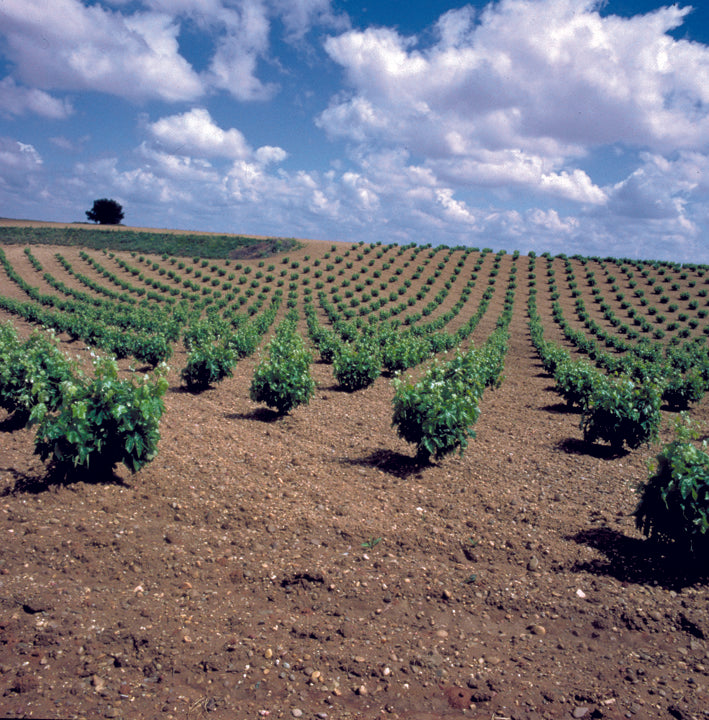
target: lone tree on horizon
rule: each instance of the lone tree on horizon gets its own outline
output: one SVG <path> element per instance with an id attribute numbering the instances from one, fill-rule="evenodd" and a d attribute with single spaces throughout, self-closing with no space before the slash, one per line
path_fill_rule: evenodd
<path id="1" fill-rule="evenodd" d="M 91 210 L 86 211 L 86 215 L 89 220 L 102 224 L 106 224 L 113 225 L 118 224 L 123 220 L 124 216 L 122 207 L 119 203 L 112 199 L 103 198 L 94 201 L 93 206 Z"/>

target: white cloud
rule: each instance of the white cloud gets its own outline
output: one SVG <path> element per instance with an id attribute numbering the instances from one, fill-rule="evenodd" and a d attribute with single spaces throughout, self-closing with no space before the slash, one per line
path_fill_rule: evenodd
<path id="1" fill-rule="evenodd" d="M 354 202 L 360 207 L 362 211 L 371 212 L 380 209 L 380 201 L 379 196 L 381 191 L 367 178 L 358 173 L 347 171 L 342 176 L 341 180 L 344 189 L 348 189 L 351 193 Z"/>
<path id="2" fill-rule="evenodd" d="M 204 96 L 209 89 L 225 90 L 238 100 L 267 100 L 278 90 L 275 84 L 262 82 L 257 75 L 259 61 L 268 57 L 273 18 L 281 18 L 287 38 L 301 40 L 312 26 L 321 25 L 342 29 L 347 24 L 331 10 L 330 0 L 163 0 L 144 0 L 145 11 L 129 11 L 130 3 L 114 0 L 115 10 L 75 0 L 4 0 L 0 5 L 0 34 L 4 35 L 7 55 L 14 64 L 16 76 L 26 84 L 42 90 L 93 90 L 140 101 L 158 98 L 169 102 L 192 101 Z M 214 43 L 215 49 L 206 72 L 199 74 L 181 54 L 178 39 L 184 18 L 192 19 Z M 45 99 L 43 107 L 52 109 Z"/>
<path id="3" fill-rule="evenodd" d="M 622 143 L 660 153 L 703 147 L 709 142 L 709 47 L 672 38 L 666 33 L 680 25 L 688 10 L 674 6 L 631 18 L 601 17 L 595 0 L 504 0 L 489 4 L 478 19 L 469 6 L 446 13 L 439 19 L 437 41 L 429 47 L 419 47 L 417 38 L 405 38 L 389 28 L 372 28 L 348 32 L 326 40 L 325 51 L 343 68 L 352 93 L 335 97 L 316 122 L 331 135 L 359 142 L 404 147 L 460 187 L 514 184 L 578 203 L 603 204 L 606 195 L 577 164 L 598 145 Z"/>
<path id="4" fill-rule="evenodd" d="M 606 196 L 602 189 L 595 186 L 587 174 L 579 169 L 575 169 L 570 172 L 553 173 L 542 175 L 539 182 L 541 190 L 561 198 L 589 204 L 603 204 L 606 200 Z"/>
<path id="5" fill-rule="evenodd" d="M 10 138 L 0 138 L 0 163 L 5 169 L 35 170 L 43 164 L 42 158 L 33 146 Z"/>
<path id="6" fill-rule="evenodd" d="M 210 85 L 220 89 L 226 90 L 236 98 L 242 100 L 267 100 L 275 94 L 277 87 L 273 84 L 264 84 L 257 78 L 256 73 L 258 59 L 266 54 L 269 46 L 270 22 L 266 5 L 260 0 L 246 0 L 229 8 L 221 7 L 213 18 L 222 24 L 220 37 L 206 77 Z"/>
<path id="7" fill-rule="evenodd" d="M 475 225 L 475 217 L 466 206 L 464 202 L 457 200 L 453 197 L 453 191 L 449 188 L 442 188 L 437 190 L 435 194 L 437 202 L 444 208 L 446 217 L 450 218 L 455 224 L 466 224 Z"/>
<path id="8" fill-rule="evenodd" d="M 60 100 L 41 90 L 18 86 L 11 77 L 6 77 L 0 83 L 0 116 L 11 117 L 33 113 L 51 119 L 65 119 L 74 113 L 71 103 L 66 100 Z"/>
<path id="9" fill-rule="evenodd" d="M 242 133 L 234 128 L 224 131 L 214 123 L 208 111 L 203 108 L 195 108 L 187 112 L 162 118 L 148 126 L 149 133 L 162 145 L 182 155 L 195 155 L 203 157 L 221 157 L 233 159 L 244 158 L 252 153 Z"/>
<path id="10" fill-rule="evenodd" d="M 288 156 L 287 152 L 281 148 L 276 146 L 262 146 L 255 151 L 255 156 L 258 162 L 264 165 L 273 164 L 281 164 Z"/>
<path id="11" fill-rule="evenodd" d="M 348 26 L 348 18 L 344 15 L 335 13 L 332 9 L 330 0 L 270 0 L 270 4 L 275 12 L 282 20 L 285 26 L 287 38 L 293 41 L 301 40 L 314 25 L 327 26 L 342 30 Z"/>
<path id="12" fill-rule="evenodd" d="M 579 229 L 579 222 L 575 217 L 561 218 L 556 210 L 550 210 L 546 211 L 539 209 L 533 209 L 528 212 L 526 216 L 527 221 L 538 230 L 542 229 L 554 236 L 566 239 Z"/>
<path id="13" fill-rule="evenodd" d="M 8 56 L 16 66 L 16 74 L 27 84 L 43 89 L 94 90 L 138 100 L 157 98 L 172 101 L 195 99 L 203 93 L 202 82 L 178 50 L 177 35 L 179 28 L 170 16 L 153 13 L 138 13 L 128 16 L 106 10 L 99 5 L 85 6 L 77 0 L 4 0 L 0 5 L 0 31 L 4 35 Z"/>
<path id="14" fill-rule="evenodd" d="M 287 158 L 286 150 L 275 146 L 263 146 L 254 151 L 242 133 L 236 128 L 224 130 L 216 124 L 207 110 L 203 108 L 194 108 L 184 113 L 165 117 L 147 125 L 146 129 L 159 148 L 159 152 L 166 150 L 178 156 L 194 159 L 205 158 L 221 159 L 259 165 L 279 164 Z"/>
<path id="15" fill-rule="evenodd" d="M 425 41 L 384 28 L 344 32 L 325 41 L 326 52 L 342 69 L 347 88 L 336 93 L 315 123 L 333 138 L 346 140 L 346 153 L 325 170 L 286 165 L 287 151 L 304 148 L 252 145 L 241 127 L 220 126 L 206 107 L 226 94 L 240 101 L 267 100 L 278 90 L 260 68 L 287 75 L 296 67 L 281 68 L 272 57 L 274 33 L 281 33 L 301 54 L 312 27 L 342 28 L 347 19 L 334 14 L 330 0 L 83 0 L 4 0 L 0 5 L 0 32 L 12 74 L 0 83 L 0 112 L 12 120 L 29 113 L 61 119 L 73 111 L 57 91 L 90 89 L 141 101 L 182 102 L 177 111 L 145 109 L 155 121 L 139 123 L 142 143 L 117 157 L 85 162 L 62 175 L 49 154 L 45 164 L 33 145 L 0 139 L 0 204 L 5 208 L 33 192 L 38 207 L 73 208 L 79 218 L 98 189 L 124 203 L 130 223 L 161 224 L 338 239 L 439 242 L 599 255 L 618 245 L 631 255 L 676 257 L 696 251 L 709 222 L 706 200 L 709 189 L 709 47 L 672 38 L 667 32 L 681 23 L 686 11 L 673 6 L 632 18 L 602 17 L 591 0 L 498 0 L 477 14 L 470 5 L 444 14 Z M 180 55 L 181 28 L 188 24 L 212 49 L 199 73 Z M 90 144 L 57 136 L 49 141 L 57 147 L 89 152 Z M 598 147 L 609 159 L 617 149 L 624 163 L 599 169 Z M 32 140 L 45 153 L 51 147 Z"/>
<path id="16" fill-rule="evenodd" d="M 641 221 L 648 221 L 665 229 L 668 233 L 695 236 L 699 233 L 698 223 L 692 217 L 692 205 L 706 200 L 706 192 L 709 186 L 709 157 L 695 153 L 681 153 L 673 161 L 655 154 L 646 153 L 642 157 L 644 163 L 628 177 L 609 189 L 609 208 L 621 221 L 629 224 Z"/>
<path id="17" fill-rule="evenodd" d="M 180 204 L 187 205 L 194 204 L 197 200 L 186 184 L 174 181 L 169 173 L 157 173 L 149 166 L 142 166 L 124 170 L 119 169 L 119 159 L 114 157 L 75 165 L 75 187 L 82 189 L 87 196 L 94 188 L 99 187 L 110 189 L 110 194 L 126 207 L 147 204 L 162 205 Z"/>
<path id="18" fill-rule="evenodd" d="M 208 160 L 161 152 L 143 143 L 139 149 L 139 153 L 145 161 L 145 167 L 149 168 L 157 175 L 168 178 L 172 181 L 184 182 L 217 183 L 220 176 Z"/>
<path id="19" fill-rule="evenodd" d="M 33 146 L 8 137 L 0 137 L 0 194 L 7 193 L 8 197 L 12 197 L 19 193 L 33 192 L 39 189 L 37 183 L 43 164 L 43 159 Z"/>

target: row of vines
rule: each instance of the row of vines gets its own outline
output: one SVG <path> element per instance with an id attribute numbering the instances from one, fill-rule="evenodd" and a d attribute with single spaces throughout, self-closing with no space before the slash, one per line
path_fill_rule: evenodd
<path id="1" fill-rule="evenodd" d="M 261 349 L 250 386 L 250 398 L 285 414 L 310 401 L 315 391 L 312 362 L 330 364 L 335 382 L 345 392 L 358 392 L 384 375 L 393 381 L 392 425 L 422 463 L 468 447 L 485 389 L 501 384 L 519 285 L 527 296 L 528 330 L 544 369 L 553 376 L 557 391 L 570 407 L 578 406 L 585 440 L 608 442 L 614 451 L 636 448 L 657 438 L 663 411 L 689 411 L 708 389 L 709 275 L 706 267 L 623 259 L 511 254 L 484 249 L 361 244 L 334 246 L 316 258 L 304 253 L 248 261 L 94 250 L 71 255 L 60 252 L 42 263 L 29 245 L 13 260 L 0 248 L 0 263 L 8 291 L 0 293 L 0 309 L 99 350 L 92 372 L 82 372 L 59 351 L 57 341 L 38 333 L 22 343 L 8 324 L 0 336 L 0 405 L 36 430 L 35 451 L 65 473 L 79 468 L 106 469 L 123 462 L 134 472 L 155 455 L 167 381 L 165 365 L 180 344 L 186 350 L 179 377 L 189 391 L 198 393 L 232 375 L 238 362 Z M 685 433 L 659 461 L 666 481 L 650 483 L 637 513 L 638 527 L 660 537 L 679 522 L 690 545 L 709 531 L 709 459 Z M 122 376 L 114 359 L 130 357 L 150 368 L 151 374 Z"/>
<path id="2" fill-rule="evenodd" d="M 581 411 L 581 424 L 586 442 L 606 441 L 618 452 L 626 445 L 632 450 L 657 438 L 662 417 L 661 409 L 686 411 L 702 399 L 709 385 L 709 352 L 702 336 L 690 337 L 689 329 L 698 327 L 699 322 L 691 322 L 664 345 L 657 342 L 665 333 L 654 332 L 654 341 L 622 323 L 598 286 L 594 270 L 586 269 L 585 278 L 592 298 L 606 322 L 606 327 L 589 313 L 577 281 L 574 265 L 563 257 L 567 291 L 574 302 L 575 322 L 568 318 L 564 310 L 552 258 L 548 257 L 546 263 L 547 292 L 553 323 L 563 342 L 556 342 L 545 336 L 545 325 L 538 310 L 535 259 L 530 262 L 529 278 L 534 284 L 529 290 L 528 309 L 530 335 L 545 370 L 553 376 L 556 390 L 569 407 L 578 406 Z M 643 487 L 635 515 L 637 527 L 652 538 L 676 541 L 682 549 L 694 554 L 704 554 L 709 547 L 709 455 L 694 442 L 697 436 L 684 416 L 677 424 L 677 437 L 657 454 L 655 469 Z M 628 303 L 605 262 L 599 262 L 620 308 L 643 329 L 647 322 L 635 307 Z M 634 279 L 635 271 L 621 261 L 613 260 L 624 274 L 642 309 L 647 305 L 643 291 Z M 670 285 L 699 317 L 706 317 L 706 310 L 699 308 L 699 301 L 677 283 Z M 692 289 L 705 274 L 704 268 L 695 268 L 697 279 L 690 279 L 687 270 L 680 270 L 680 277 Z M 636 269 L 652 288 L 658 280 L 642 264 Z M 657 267 L 658 276 L 671 283 L 663 267 Z M 703 287 L 696 292 L 699 299 L 708 295 Z M 580 263 L 584 268 L 589 262 L 583 258 Z"/>

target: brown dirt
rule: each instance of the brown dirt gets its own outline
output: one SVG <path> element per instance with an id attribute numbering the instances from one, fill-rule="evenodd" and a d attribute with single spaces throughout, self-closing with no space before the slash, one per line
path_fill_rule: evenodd
<path id="1" fill-rule="evenodd" d="M 484 397 L 474 439 L 465 453 L 422 468 L 391 427 L 391 383 L 386 377 L 354 395 L 338 391 L 328 365 L 313 365 L 319 389 L 310 404 L 281 419 L 247 399 L 255 358 L 241 362 L 234 377 L 195 397 L 178 386 L 183 351 L 173 357 L 159 456 L 135 476 L 120 467 L 114 477 L 65 485 L 46 484 L 46 468 L 33 454 L 32 430 L 15 430 L 0 411 L 0 715 L 11 717 L 204 718 L 396 718 L 418 720 L 459 717 L 526 720 L 546 718 L 708 718 L 709 617 L 707 585 L 639 537 L 632 523 L 638 485 L 657 446 L 614 457 L 602 446 L 584 446 L 576 414 L 564 410 L 531 345 L 526 324 L 526 282 L 520 282 L 503 385 Z M 475 339 L 489 333 L 501 303 L 497 296 Z M 705 399 L 691 414 L 706 422 L 709 403 Z M 540 280 L 540 313 L 549 305 Z"/>

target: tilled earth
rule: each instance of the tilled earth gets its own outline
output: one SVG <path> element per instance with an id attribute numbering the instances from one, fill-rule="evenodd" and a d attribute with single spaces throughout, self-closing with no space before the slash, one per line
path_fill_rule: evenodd
<path id="1" fill-rule="evenodd" d="M 709 718 L 709 618 L 706 576 L 644 540 L 633 527 L 636 491 L 658 446 L 614 457 L 606 447 L 583 444 L 578 415 L 563 408 L 531 345 L 524 316 L 526 292 L 519 289 L 504 383 L 484 396 L 474 438 L 465 453 L 424 467 L 413 462 L 414 451 L 391 428 L 391 382 L 386 377 L 354 395 L 338 391 L 328 365 L 314 364 L 318 390 L 310 405 L 281 418 L 247 399 L 255 358 L 240 362 L 234 377 L 195 397 L 180 388 L 178 371 L 185 353 L 174 356 L 158 457 L 135 476 L 120 467 L 114 477 L 63 485 L 47 483 L 45 467 L 33 453 L 33 431 L 15 428 L 0 409 L 0 715 L 11 717 L 84 718 L 396 718 L 418 720 L 453 717 L 528 720 L 547 718 Z M 496 316 L 493 307 L 478 331 L 483 340 Z M 707 420 L 707 400 L 692 410 L 696 419 Z"/>

